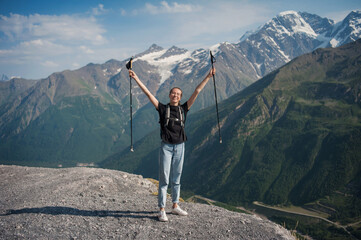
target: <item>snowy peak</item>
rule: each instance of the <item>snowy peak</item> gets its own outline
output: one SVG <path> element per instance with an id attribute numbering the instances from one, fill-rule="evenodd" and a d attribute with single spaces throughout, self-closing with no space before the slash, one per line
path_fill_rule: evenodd
<path id="1" fill-rule="evenodd" d="M 349 25 L 351 30 L 350 35 L 350 37 L 352 41 L 356 41 L 359 37 L 360 39 L 361 31 L 361 11 L 354 11 L 350 13 L 346 19 L 347 19 Z"/>
<path id="2" fill-rule="evenodd" d="M 186 53 L 188 50 L 176 47 L 177 46 L 173 46 L 167 50 L 163 55 L 158 58 L 159 60 L 162 59 L 177 55 L 180 55 Z"/>
<path id="3" fill-rule="evenodd" d="M 279 40 L 283 40 L 288 37 L 293 37 L 293 35 L 298 34 L 304 35 L 304 38 L 308 38 L 310 39 L 307 41 L 318 40 L 318 45 L 316 41 L 313 50 L 319 47 L 330 47 L 328 46 L 336 47 L 356 40 L 361 37 L 361 11 L 353 11 L 341 22 L 337 24 L 332 20 L 327 18 L 323 18 L 317 15 L 305 12 L 287 11 L 281 13 L 261 27 L 254 33 L 247 33 L 242 37 L 240 42 L 245 41 L 255 35 L 260 34 L 271 37 L 273 42 L 274 40 L 277 45 Z"/>
<path id="4" fill-rule="evenodd" d="M 241 39 L 237 46 L 242 55 L 251 63 L 258 76 L 262 76 L 281 66 L 296 57 L 322 47 L 337 47 L 355 41 L 361 37 L 361 11 L 353 11 L 341 22 L 336 24 L 333 20 L 305 12 L 286 11 L 279 14 L 262 26 L 256 31 L 252 33 L 248 32 Z"/>
<path id="5" fill-rule="evenodd" d="M 361 11 L 352 11 L 343 21 L 337 24 L 336 25 L 333 32 L 331 42 L 332 47 L 334 47 L 342 45 L 358 39 L 361 37 Z"/>
<path id="6" fill-rule="evenodd" d="M 140 60 L 145 61 L 149 64 L 157 68 L 158 73 L 161 77 L 159 85 L 161 84 L 173 75 L 173 71 L 176 66 L 185 59 L 190 57 L 191 53 L 188 50 L 179 48 L 174 46 L 167 50 L 153 44 L 149 49 L 136 57 L 134 61 Z"/>
<path id="7" fill-rule="evenodd" d="M 167 50 L 155 44 L 151 45 L 146 51 L 137 55 L 134 60 L 142 60 L 155 67 L 153 71 L 161 76 L 160 85 L 172 76 L 177 77 L 179 74 L 184 76 L 203 68 L 209 66 L 209 49 L 216 56 L 221 56 L 230 61 L 228 64 L 235 68 L 239 68 L 241 73 L 256 79 L 261 77 L 290 61 L 294 58 L 314 50 L 321 47 L 337 47 L 355 40 L 361 37 L 361 11 L 353 11 L 341 22 L 336 24 L 333 20 L 309 13 L 305 12 L 289 11 L 285 11 L 280 13 L 255 31 L 246 33 L 241 39 L 239 43 L 235 44 L 224 42 L 212 46 L 208 49 L 199 49 L 192 52 L 185 49 L 173 46 Z"/>
<path id="8" fill-rule="evenodd" d="M 280 13 L 255 31 L 246 33 L 241 39 L 239 43 L 235 44 L 225 42 L 214 45 L 207 49 L 199 49 L 192 52 L 185 49 L 173 46 L 167 50 L 155 44 L 151 45 L 147 50 L 135 56 L 134 61 L 141 60 L 146 62 L 154 67 L 154 73 L 161 75 L 159 84 L 163 83 L 171 77 L 182 77 L 205 67 L 209 66 L 209 49 L 216 56 L 221 56 L 225 60 L 229 61 L 228 65 L 235 68 L 239 68 L 241 73 L 256 79 L 261 77 L 290 61 L 294 58 L 314 50 L 321 47 L 336 47 L 350 42 L 360 38 L 361 34 L 360 11 L 351 12 L 341 23 L 336 24 L 333 20 L 305 12 L 289 11 L 285 11 Z"/>
<path id="9" fill-rule="evenodd" d="M 155 52 L 163 50 L 163 48 L 155 44 L 152 44 L 148 50 L 146 51 L 151 52 Z"/>
<path id="10" fill-rule="evenodd" d="M 360 26 L 361 12 L 361 11 L 357 10 L 359 11 L 353 11 L 349 14 L 346 17 L 343 21 L 343 23 L 348 24 L 351 26 L 349 27 L 358 28 Z"/>
<path id="11" fill-rule="evenodd" d="M 299 12 L 300 16 L 308 23 L 316 34 L 322 34 L 326 36 L 330 36 L 331 32 L 332 34 L 332 29 L 334 25 L 335 24 L 333 20 L 327 18 L 323 18 L 317 15 L 308 13 L 306 12 Z"/>
<path id="12" fill-rule="evenodd" d="M 283 34 L 292 35 L 298 33 L 302 34 L 306 34 L 313 37 L 316 37 L 317 35 L 313 29 L 298 12 L 292 11 L 288 11 L 280 13 L 277 17 L 276 17 L 271 20 L 268 24 L 268 27 Z"/>
<path id="13" fill-rule="evenodd" d="M 139 57 L 152 53 L 158 52 L 163 50 L 163 48 L 155 44 L 152 44 L 147 50 L 141 53 L 136 55 L 135 57 Z"/>

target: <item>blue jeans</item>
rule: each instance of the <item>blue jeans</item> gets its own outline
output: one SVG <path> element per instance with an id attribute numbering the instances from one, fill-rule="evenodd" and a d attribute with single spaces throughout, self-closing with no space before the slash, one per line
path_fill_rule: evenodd
<path id="1" fill-rule="evenodd" d="M 180 195 L 180 182 L 182 171 L 183 166 L 185 145 L 184 143 L 178 144 L 169 144 L 162 141 L 160 150 L 159 159 L 159 178 L 158 201 L 158 205 L 160 208 L 164 208 L 166 204 L 166 200 L 167 192 L 169 181 L 169 177 L 171 177 L 172 201 L 174 203 L 178 203 Z"/>

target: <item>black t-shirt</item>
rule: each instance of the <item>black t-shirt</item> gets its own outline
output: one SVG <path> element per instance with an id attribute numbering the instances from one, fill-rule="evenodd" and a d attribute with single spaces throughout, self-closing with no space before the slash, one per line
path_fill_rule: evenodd
<path id="1" fill-rule="evenodd" d="M 177 144 L 185 142 L 187 139 L 184 129 L 184 127 L 182 127 L 180 122 L 178 121 L 169 120 L 169 122 L 167 126 L 166 125 L 166 113 L 167 105 L 165 105 L 159 102 L 158 109 L 161 131 L 161 138 L 164 142 L 172 144 Z M 170 118 L 174 118 L 181 119 L 179 111 L 178 106 L 171 106 L 170 104 Z M 183 121 L 185 124 L 186 117 L 188 110 L 188 106 L 186 101 L 184 104 L 180 105 L 184 114 Z"/>

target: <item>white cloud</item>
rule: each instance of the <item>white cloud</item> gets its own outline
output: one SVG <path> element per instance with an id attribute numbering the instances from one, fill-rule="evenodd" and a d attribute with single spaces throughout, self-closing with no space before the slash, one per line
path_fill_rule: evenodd
<path id="1" fill-rule="evenodd" d="M 160 2 L 160 6 L 156 6 L 149 3 L 146 3 L 145 7 L 145 11 L 150 13 L 153 14 L 172 13 L 180 13 L 191 12 L 194 10 L 199 8 L 200 7 L 196 7 L 189 4 L 180 4 L 176 2 L 170 5 L 165 1 L 161 1 L 163 2 Z"/>
<path id="2" fill-rule="evenodd" d="M 67 15 L 41 15 L 37 14 L 26 16 L 11 13 L 9 17 L 0 15 L 0 31 L 2 32 L 12 41 L 36 38 L 45 38 L 60 41 L 85 41 L 90 42 L 93 44 L 104 44 L 107 40 L 101 35 L 106 32 L 104 28 L 97 23 L 95 18 L 91 17 L 82 17 Z"/>
<path id="3" fill-rule="evenodd" d="M 52 61 L 47 60 L 47 61 L 41 63 L 41 65 L 45 66 L 46 67 L 57 67 L 60 65 Z"/>
<path id="4" fill-rule="evenodd" d="M 9 55 L 13 53 L 13 50 L 7 50 L 9 49 L 1 50 L 0 48 L 0 57 L 5 55 Z"/>
<path id="5" fill-rule="evenodd" d="M 84 52 L 84 53 L 88 54 L 92 54 L 95 52 L 93 50 L 83 45 L 78 48 Z"/>
<path id="6" fill-rule="evenodd" d="M 45 39 L 34 39 L 36 40 L 27 41 L 20 43 L 15 49 L 17 52 L 26 54 L 31 55 L 42 55 L 46 56 L 53 55 L 66 54 L 71 53 L 72 50 L 71 47 L 66 46 L 59 44 L 57 44 Z"/>
<path id="7" fill-rule="evenodd" d="M 168 27 L 167 33 L 170 41 L 186 42 L 189 44 L 190 42 L 199 41 L 199 38 L 205 39 L 214 37 L 224 33 L 228 34 L 233 31 L 239 32 L 239 38 L 241 37 L 242 29 L 244 33 L 245 30 L 254 29 L 253 25 L 257 23 L 261 24 L 269 20 L 269 10 L 263 5 L 244 0 L 242 1 L 233 1 L 229 2 L 219 1 L 210 1 L 205 5 L 202 6 L 202 11 L 188 13 L 187 17 L 174 15 L 168 20 L 172 25 Z M 223 41 L 231 39 L 224 38 Z"/>
<path id="8" fill-rule="evenodd" d="M 73 68 L 75 69 L 80 67 L 80 64 L 76 62 L 75 61 L 72 65 Z"/>
<path id="9" fill-rule="evenodd" d="M 176 2 L 168 0 L 154 3 L 145 3 L 138 9 L 119 8 L 117 13 L 113 10 L 107 9 L 101 4 L 87 12 L 83 14 L 71 15 L 42 15 L 38 14 L 26 15 L 16 14 L 0 15 L 0 72 L 9 72 L 8 75 L 22 75 L 27 78 L 26 67 L 31 70 L 32 78 L 48 74 L 55 70 L 73 69 L 85 65 L 90 62 L 101 63 L 113 58 L 118 59 L 124 59 L 139 52 L 139 47 L 153 43 L 196 47 L 205 47 L 204 42 L 218 43 L 218 41 L 233 40 L 223 35 L 233 31 L 241 34 L 240 28 L 248 27 L 256 22 L 262 23 L 269 19 L 265 6 L 245 0 L 229 1 L 203 0 L 185 3 L 179 0 Z M 102 16 L 103 25 L 98 22 L 97 16 L 105 13 L 113 13 Z M 105 27 L 109 27 L 108 33 Z M 9 71 L 9 65 L 13 70 Z M 130 16 L 128 19 L 123 16 Z"/>
<path id="10" fill-rule="evenodd" d="M 110 10 L 105 9 L 103 4 L 98 4 L 98 6 L 97 7 L 92 9 L 92 10 L 93 15 L 97 15 L 95 16 L 105 14 Z"/>
<path id="11" fill-rule="evenodd" d="M 127 14 L 126 10 L 121 8 L 120 11 L 121 16 L 126 16 Z"/>
<path id="12" fill-rule="evenodd" d="M 239 32 L 238 40 L 246 30 L 254 29 L 268 20 L 272 14 L 267 5 L 247 0 L 225 1 L 208 0 L 206 1 L 197 1 L 193 4 L 166 1 L 162 1 L 158 3 L 145 3 L 141 8 L 129 10 L 129 12 L 121 11 L 121 16 L 130 15 L 148 18 L 146 15 L 157 15 L 158 18 L 154 18 L 149 28 L 145 27 L 144 29 L 154 29 L 152 37 L 149 37 L 149 41 L 161 43 L 164 39 L 172 44 L 176 44 L 184 46 L 195 46 L 199 47 L 201 43 L 210 42 L 216 35 L 220 41 L 236 41 L 236 39 L 220 38 L 221 34 L 237 34 Z M 258 23 L 260 25 L 254 26 Z M 162 35 L 161 39 L 158 38 Z"/>
<path id="13" fill-rule="evenodd" d="M 1 72 L 8 72 L 10 65 L 12 74 L 19 74 L 25 77 L 38 78 L 56 71 L 61 71 L 65 69 L 74 68 L 73 62 L 78 62 L 85 65 L 89 62 L 88 57 L 94 55 L 101 56 L 101 53 L 96 54 L 96 49 L 100 50 L 108 41 L 103 34 L 107 31 L 97 22 L 95 17 L 76 15 L 43 15 L 37 14 L 26 16 L 18 14 L 11 14 L 7 16 L 0 15 L 0 40 L 3 44 L 0 49 L 0 68 Z M 104 10 L 105 7 L 98 5 L 98 11 Z"/>
<path id="14" fill-rule="evenodd" d="M 25 41 L 20 43 L 14 47 L 10 49 L 0 51 L 0 60 L 8 61 L 12 61 L 18 64 L 22 64 L 32 59 L 32 61 L 43 58 L 43 57 L 63 55 L 72 53 L 72 49 L 69 47 L 54 43 L 45 39 L 33 39 L 35 40 Z"/>
<path id="15" fill-rule="evenodd" d="M 169 3 L 165 1 L 161 1 L 159 5 L 154 5 L 150 3 L 145 3 L 145 4 L 144 8 L 140 9 L 134 9 L 131 11 L 132 15 L 136 15 L 144 13 L 153 14 L 151 15 L 163 14 L 184 13 L 196 12 L 201 10 L 201 6 L 197 5 L 189 4 L 185 4 L 174 2 L 169 4 Z M 121 15 L 124 16 L 126 15 L 125 9 L 121 9 Z"/>

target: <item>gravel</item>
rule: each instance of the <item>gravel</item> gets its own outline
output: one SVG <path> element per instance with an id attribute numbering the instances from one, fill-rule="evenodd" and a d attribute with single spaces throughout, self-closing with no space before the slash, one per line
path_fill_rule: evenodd
<path id="1" fill-rule="evenodd" d="M 168 222 L 159 222 L 157 218 L 157 187 L 150 181 L 141 176 L 113 170 L 93 168 L 72 168 L 56 169 L 12 166 L 0 165 L 0 239 L 7 239 L 248 239 L 295 239 L 287 230 L 270 221 L 251 215 L 232 212 L 219 207 L 202 204 L 190 203 L 180 203 L 181 207 L 189 212 L 189 216 L 183 217 L 171 214 L 170 211 L 171 203 L 168 198 L 167 207 Z"/>

